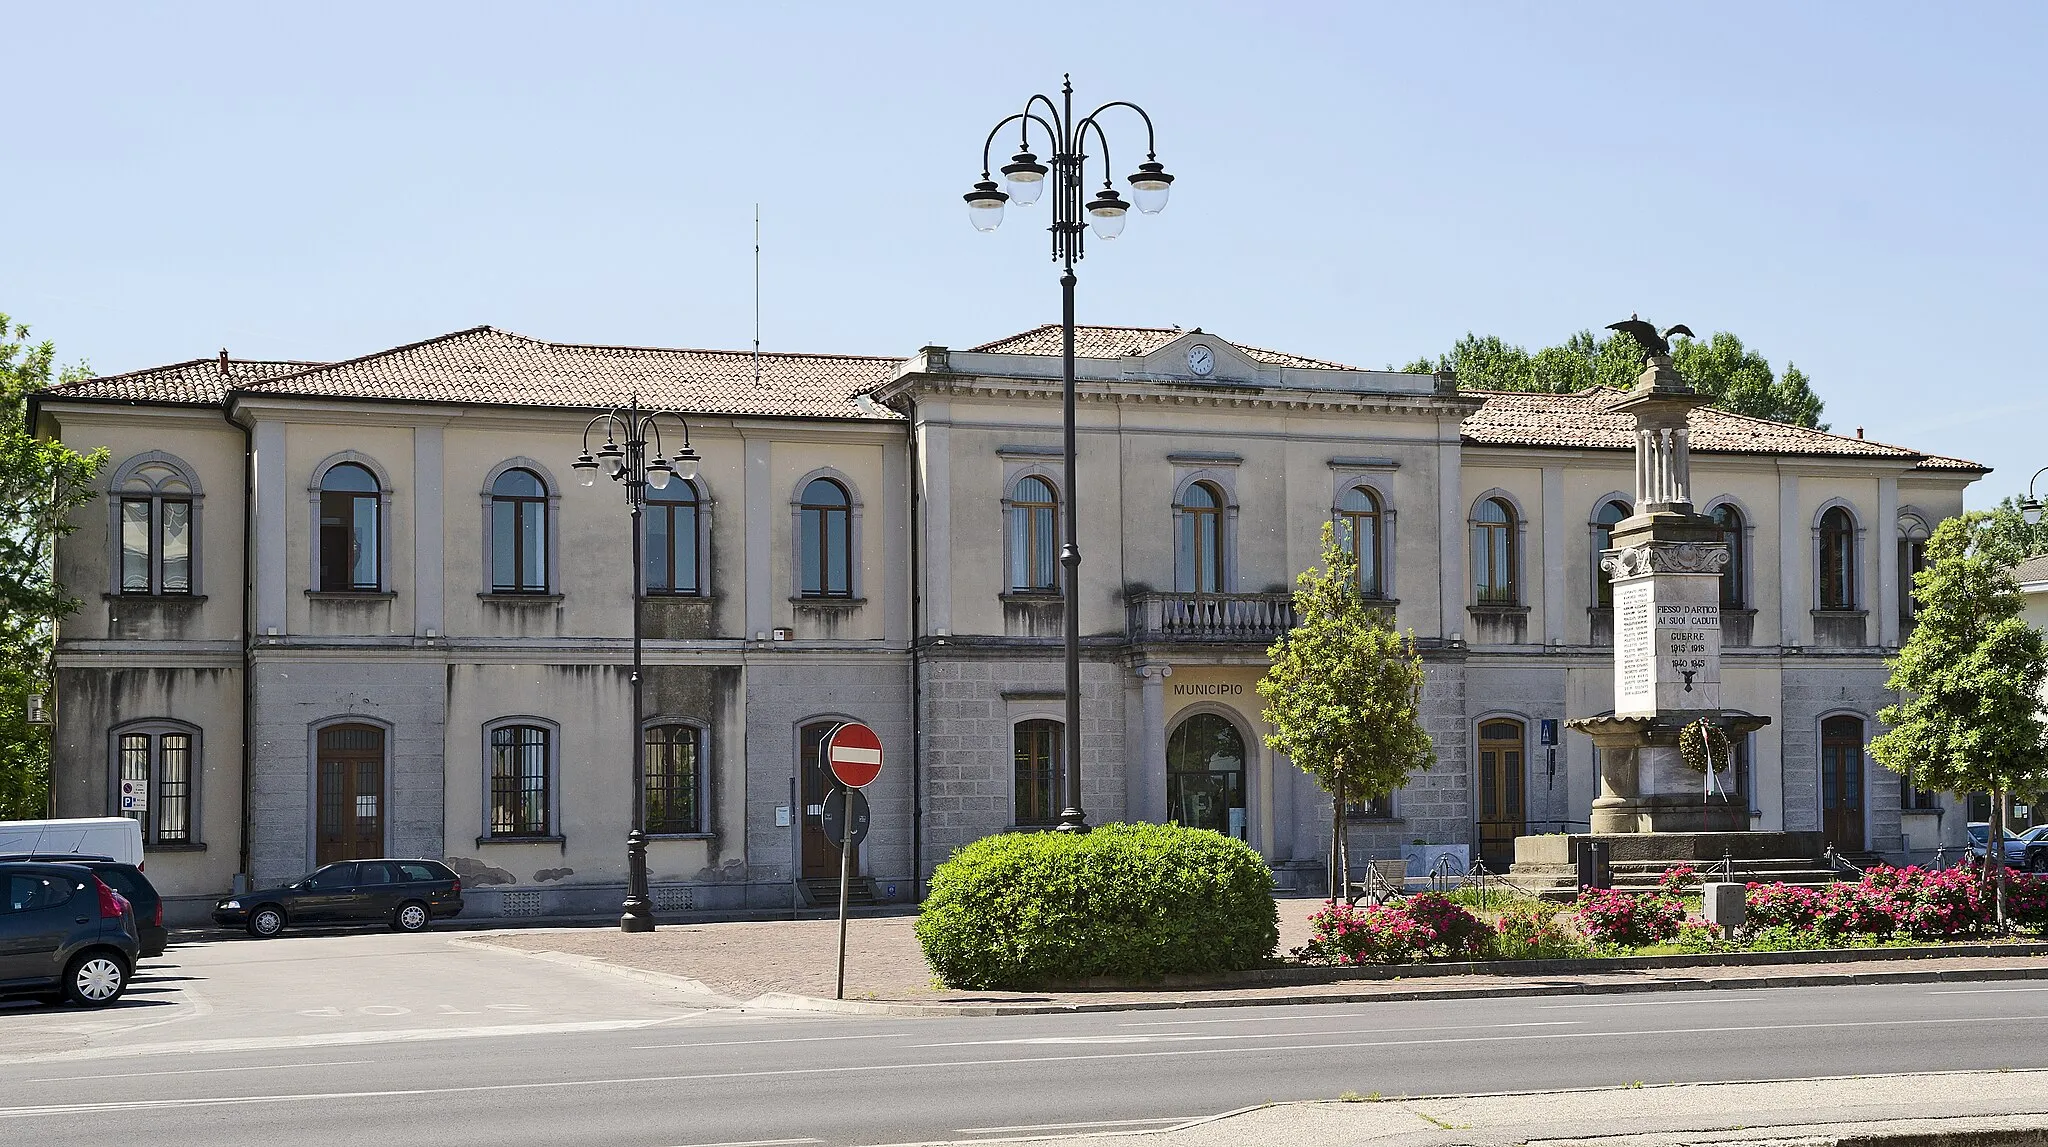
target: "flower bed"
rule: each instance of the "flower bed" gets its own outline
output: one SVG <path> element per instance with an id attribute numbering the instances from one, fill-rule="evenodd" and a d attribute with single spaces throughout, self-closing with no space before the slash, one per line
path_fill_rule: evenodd
<path id="1" fill-rule="evenodd" d="M 1818 889 L 1782 884 L 1749 883 L 1745 894 L 1746 923 L 1733 938 L 1722 937 L 1702 919 L 1688 913 L 1685 894 L 1697 877 L 1689 865 L 1669 869 L 1655 891 L 1589 890 L 1568 906 L 1495 893 L 1499 909 L 1476 915 L 1462 906 L 1480 903 L 1470 895 L 1423 894 L 1372 908 L 1328 903 L 1312 916 L 1313 939 L 1294 953 L 1302 962 L 1344 965 L 1393 964 L 1435 959 L 1538 959 L 1676 952 L 1696 953 L 1866 948 L 1959 940 L 1989 935 L 1995 928 L 1995 901 L 1980 874 L 1966 869 L 1872 868 L 1859 880 Z M 2007 876 L 2007 919 L 2013 925 L 2048 934 L 2048 874 L 2013 873 Z"/>

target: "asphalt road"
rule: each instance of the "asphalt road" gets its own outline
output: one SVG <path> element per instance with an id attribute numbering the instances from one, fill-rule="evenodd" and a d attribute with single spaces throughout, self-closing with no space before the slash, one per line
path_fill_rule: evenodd
<path id="1" fill-rule="evenodd" d="M 2027 1034 L 2048 1018 L 2048 986 L 2002 983 L 1787 989 L 1345 1005 L 1305 1005 L 1059 1016 L 922 1019 L 742 1014 L 694 1007 L 674 990 L 558 963 L 448 945 L 444 936 L 356 935 L 178 948 L 139 983 L 134 1004 L 99 1013 L 37 1008 L 0 1010 L 0 1142 L 55 1147 L 116 1142 L 464 1144 L 878 1144 L 1157 1126 L 1273 1100 L 1565 1088 L 1645 1082 L 1780 1079 L 1907 1071 L 2048 1067 L 2048 1044 Z"/>

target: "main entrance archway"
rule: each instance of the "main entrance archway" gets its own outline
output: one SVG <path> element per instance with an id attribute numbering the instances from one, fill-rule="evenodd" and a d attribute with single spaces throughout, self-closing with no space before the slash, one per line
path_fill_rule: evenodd
<path id="1" fill-rule="evenodd" d="M 1173 731 L 1167 745 L 1167 818 L 1184 826 L 1209 829 L 1242 839 L 1246 837 L 1245 775 L 1246 747 L 1242 736 L 1231 721 L 1215 713 L 1198 713 L 1181 722 Z"/>
<path id="2" fill-rule="evenodd" d="M 1845 715 L 1826 718 L 1822 723 L 1820 779 L 1821 783 L 1821 825 L 1825 839 L 1839 851 L 1861 851 L 1865 844 L 1864 821 L 1864 723 L 1859 717 Z"/>
<path id="3" fill-rule="evenodd" d="M 321 729 L 316 736 L 316 864 L 385 855 L 384 729 L 366 724 L 338 724 Z"/>
<path id="4" fill-rule="evenodd" d="M 1525 726 L 1520 720 L 1496 718 L 1480 722 L 1477 735 L 1479 809 L 1477 819 L 1480 855 L 1489 869 L 1504 873 L 1512 864 L 1515 838 L 1526 833 L 1525 772 Z"/>

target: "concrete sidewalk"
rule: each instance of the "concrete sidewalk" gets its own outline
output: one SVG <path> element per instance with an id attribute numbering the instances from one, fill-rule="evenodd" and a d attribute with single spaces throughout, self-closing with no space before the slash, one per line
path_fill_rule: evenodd
<path id="1" fill-rule="evenodd" d="M 846 1001 L 834 1001 L 836 921 L 742 922 L 665 927 L 645 935 L 593 929 L 547 929 L 474 933 L 458 942 L 493 946 L 669 982 L 686 993 L 765 1008 L 895 1015 L 978 1015 L 1228 1006 L 1302 1002 L 1330 1003 L 1485 997 L 2002 979 L 2048 979 L 2048 954 L 1950 955 L 1904 960 L 1854 950 L 1798 963 L 1702 967 L 1680 957 L 1677 964 L 1636 961 L 1616 967 L 1525 968 L 1443 975 L 1430 968 L 1373 979 L 1339 978 L 1317 983 L 1240 983 L 1217 986 L 1027 992 L 954 991 L 935 983 L 913 933 L 914 917 L 887 917 L 850 921 Z"/>
<path id="2" fill-rule="evenodd" d="M 1882 1145 L 1901 1147 L 2029 1147 L 2048 1143 L 2048 1071 L 2012 1071 L 1888 1075 L 1818 1080 L 1644 1086 L 1577 1091 L 1426 1098 L 1361 1097 L 1355 1101 L 1270 1105 L 1164 1130 L 1114 1135 L 1145 1147 L 1242 1147 L 1249 1144 L 1285 1144 L 1289 1147 L 1502 1147 L 1522 1144 L 1585 1147 L 1676 1147 L 1681 1144 Z M 1018 1138 L 1006 1142 L 1044 1142 L 1048 1139 Z"/>

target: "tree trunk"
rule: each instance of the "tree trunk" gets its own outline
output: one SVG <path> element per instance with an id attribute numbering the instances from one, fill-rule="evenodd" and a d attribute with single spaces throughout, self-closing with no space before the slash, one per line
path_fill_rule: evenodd
<path id="1" fill-rule="evenodd" d="M 1344 787 L 1341 776 L 1333 784 L 1333 826 L 1329 876 L 1330 888 L 1330 899 L 1332 903 L 1348 903 L 1348 887 L 1343 883 L 1344 875 L 1341 865 Z"/>
<path id="2" fill-rule="evenodd" d="M 1340 801 L 1337 807 L 1338 839 L 1343 883 L 1346 897 L 1350 898 L 1354 886 L 1349 861 L 1349 842 L 1347 810 L 1346 804 Z"/>
<path id="3" fill-rule="evenodd" d="M 2009 792 L 2001 788 L 1994 794 L 1992 823 L 1988 831 L 1987 864 L 1993 885 L 1995 928 L 2002 935 L 2007 929 L 2005 852 L 2004 847 L 2006 819 L 2009 813 Z"/>

